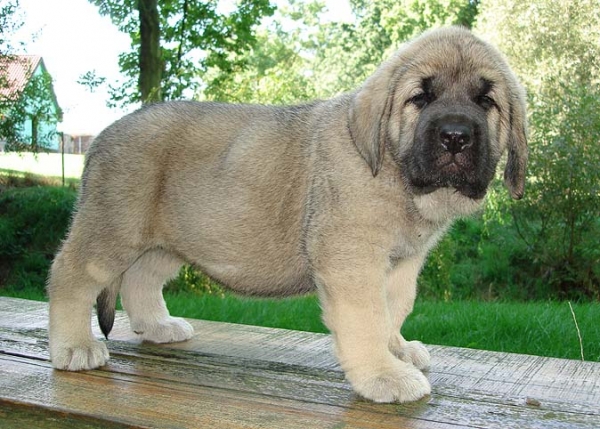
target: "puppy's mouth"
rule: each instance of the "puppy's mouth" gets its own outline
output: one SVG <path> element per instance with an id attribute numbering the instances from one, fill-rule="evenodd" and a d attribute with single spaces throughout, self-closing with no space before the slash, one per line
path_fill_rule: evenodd
<path id="1" fill-rule="evenodd" d="M 450 188 L 462 195 L 471 199 L 479 200 L 485 196 L 490 181 L 493 176 L 493 170 L 486 166 L 486 160 L 471 150 L 467 150 L 457 153 L 440 150 L 433 145 L 425 145 L 421 143 L 420 146 L 426 149 L 409 158 L 405 158 L 403 164 L 404 174 L 414 193 L 422 195 L 431 193 L 441 188 Z"/>
<path id="2" fill-rule="evenodd" d="M 411 187 L 414 193 L 418 195 L 425 195 L 434 192 L 439 189 L 444 188 L 449 188 L 453 189 L 460 194 L 474 200 L 479 200 L 483 198 L 487 191 L 487 184 L 479 183 L 472 183 L 452 177 L 453 178 L 439 178 L 436 180 L 430 182 L 417 180 L 418 181 L 411 181 Z"/>
<path id="3" fill-rule="evenodd" d="M 451 159 L 442 160 L 438 159 L 429 169 L 419 171 L 420 174 L 409 174 L 408 181 L 414 193 L 422 195 L 431 193 L 442 188 L 451 188 L 462 195 L 472 199 L 478 200 L 484 197 L 487 191 L 489 181 L 478 177 L 479 176 L 471 165 L 462 162 L 455 157 Z"/>
<path id="4" fill-rule="evenodd" d="M 414 194 L 423 195 L 431 193 L 442 188 L 450 188 L 464 196 L 478 201 L 485 196 L 489 182 L 487 178 L 490 174 L 480 174 L 488 169 L 477 167 L 477 163 L 473 162 L 472 157 L 466 154 L 455 154 L 444 153 L 429 157 L 416 156 L 403 158 L 402 169 L 405 179 Z"/>
<path id="5" fill-rule="evenodd" d="M 474 170 L 472 161 L 471 160 L 471 154 L 460 153 L 454 154 L 446 152 L 443 152 L 437 156 L 433 166 L 443 174 L 451 175 L 464 173 L 468 174 L 470 170 Z"/>

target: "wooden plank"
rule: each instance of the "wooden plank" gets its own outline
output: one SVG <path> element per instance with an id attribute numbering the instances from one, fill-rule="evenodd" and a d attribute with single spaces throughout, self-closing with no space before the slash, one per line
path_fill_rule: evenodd
<path id="1" fill-rule="evenodd" d="M 48 362 L 46 332 L 47 304 L 28 301 L 0 298 L 0 400 L 14 404 L 34 404 L 45 409 L 96 419 L 106 419 L 117 424 L 165 427 L 201 427 L 209 422 L 219 422 L 219 427 L 383 427 L 432 428 L 481 427 L 486 428 L 600 428 L 600 364 L 511 354 L 432 346 L 433 367 L 428 375 L 433 385 L 433 396 L 412 404 L 377 405 L 362 400 L 353 394 L 332 354 L 328 335 L 191 320 L 197 332 L 193 339 L 183 343 L 161 346 L 140 343 L 130 331 L 121 312 L 115 326 L 114 340 L 108 342 L 112 355 L 108 365 L 98 370 L 79 373 L 53 371 Z"/>
<path id="2" fill-rule="evenodd" d="M 368 422 L 377 421 L 380 427 L 393 426 L 403 422 L 403 427 L 442 427 L 442 423 L 451 422 L 462 427 L 486 427 L 492 420 L 502 425 L 496 427 L 518 427 L 529 422 L 528 427 L 550 427 L 542 420 L 538 423 L 532 424 L 540 415 L 538 411 L 481 402 L 475 402 L 456 397 L 438 395 L 430 400 L 406 405 L 375 405 L 361 401 L 353 396 L 344 385 L 336 385 L 330 380 L 320 380 L 315 374 L 310 378 L 307 374 L 285 373 L 274 369 L 270 375 L 265 369 L 244 365 L 238 360 L 234 362 L 217 362 L 201 358 L 199 364 L 186 365 L 184 356 L 168 355 L 168 364 L 154 353 L 148 358 L 133 354 L 128 356 L 118 355 L 104 371 L 89 371 L 97 377 L 110 378 L 114 389 L 116 381 L 126 382 L 136 408 L 145 409 L 155 407 L 143 398 L 148 385 L 157 385 L 157 390 L 174 385 L 177 392 L 190 388 L 202 404 L 201 413 L 206 405 L 211 413 L 215 409 L 212 403 L 207 403 L 202 394 L 204 387 L 221 387 L 208 395 L 212 398 L 217 397 L 219 403 L 229 402 L 214 392 L 235 391 L 238 398 L 244 393 L 253 392 L 272 398 L 289 398 L 293 401 L 302 401 L 302 409 L 306 412 L 322 405 L 339 403 L 339 407 L 324 407 L 333 410 L 327 414 L 344 415 L 339 410 L 345 408 L 358 412 L 368 420 L 360 422 L 360 427 L 367 427 Z M 552 427 L 596 427 L 593 423 L 587 425 L 585 416 L 581 418 L 563 413 L 555 413 L 553 418 L 564 420 L 563 424 Z M 92 392 L 101 392 L 104 385 L 77 374 L 56 372 L 55 377 L 70 377 L 82 382 Z M 311 421 L 318 427 L 329 427 L 326 420 Z M 176 399 L 174 404 L 168 403 L 167 409 L 179 409 L 180 399 Z M 36 391 L 34 396 L 20 397 L 27 402 L 33 402 L 40 393 Z M 67 401 L 70 409 L 78 409 L 76 401 L 71 398 Z M 252 404 L 251 410 L 262 409 L 264 405 L 246 400 Z M 127 410 L 126 414 L 113 417 L 120 421 L 133 413 Z M 19 374 L 29 374 L 31 369 L 25 370 L 18 368 Z M 417 417 L 414 422 L 404 421 L 403 417 L 412 418 Z M 15 378 L 9 374 L 0 378 L 8 380 Z M 72 389 L 82 395 L 82 387 Z M 89 393 L 83 393 L 84 397 L 89 404 Z M 0 388 L 9 390 L 10 386 L 0 384 Z M 31 384 L 45 386 L 49 384 L 36 382 Z M 12 391 L 11 396 L 19 395 L 19 391 Z M 139 420 L 144 421 L 144 415 L 138 415 Z M 64 390 L 65 386 L 58 386 L 58 390 Z M 290 423 L 284 427 L 295 427 Z M 273 427 L 283 423 L 279 421 Z"/>
<path id="3" fill-rule="evenodd" d="M 34 406 L 0 401 L 0 427 L 4 429 L 22 429 L 26 428 L 45 429 L 53 429 L 57 428 L 66 429 L 120 429 L 133 428 L 134 426 L 110 422 L 104 420 L 75 415 L 71 413 L 58 412 Z"/>
<path id="4" fill-rule="evenodd" d="M 105 419 L 135 426 L 153 426 L 163 428 L 219 427 L 226 428 L 287 428 L 294 429 L 339 427 L 342 422 L 344 427 L 369 428 L 420 428 L 422 422 L 413 423 L 409 417 L 390 415 L 374 415 L 359 409 L 355 410 L 264 395 L 254 395 L 230 389 L 216 389 L 190 383 L 180 383 L 176 385 L 163 379 L 147 378 L 147 374 L 132 376 L 122 375 L 117 377 L 102 371 L 91 371 L 78 373 L 51 371 L 45 362 L 34 364 L 16 356 L 12 359 L 4 359 L 0 374 L 0 388 L 3 396 L 11 396 L 13 402 L 21 402 L 49 408 L 58 412 L 70 412 L 91 419 Z M 431 427 L 438 429 L 447 429 L 452 426 L 434 423 Z"/>

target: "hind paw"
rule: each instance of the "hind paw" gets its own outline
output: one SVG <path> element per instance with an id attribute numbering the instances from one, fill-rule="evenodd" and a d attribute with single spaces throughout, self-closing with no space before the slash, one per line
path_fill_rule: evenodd
<path id="1" fill-rule="evenodd" d="M 96 340 L 91 340 L 84 343 L 71 346 L 58 345 L 50 347 L 50 355 L 52 364 L 56 369 L 74 371 L 87 370 L 96 368 L 104 365 L 109 358 L 108 349 L 104 343 Z"/>
<path id="2" fill-rule="evenodd" d="M 404 343 L 402 348 L 398 350 L 394 350 L 394 354 L 403 361 L 412 364 L 417 368 L 421 370 L 429 369 L 431 357 L 425 346 L 419 341 L 409 341 Z"/>
<path id="3" fill-rule="evenodd" d="M 188 322 L 181 318 L 172 317 L 168 317 L 155 323 L 139 323 L 132 326 L 133 331 L 143 339 L 150 342 L 157 343 L 167 343 L 184 341 L 190 339 L 193 335 L 194 329 Z"/>

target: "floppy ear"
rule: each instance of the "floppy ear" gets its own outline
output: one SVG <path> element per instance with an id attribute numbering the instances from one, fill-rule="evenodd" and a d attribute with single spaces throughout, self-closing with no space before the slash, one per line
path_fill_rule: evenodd
<path id="1" fill-rule="evenodd" d="M 388 134 L 388 124 L 392 109 L 393 89 L 389 87 L 390 80 L 386 78 L 386 83 L 382 86 L 382 73 L 378 73 L 364 83 L 363 87 L 353 96 L 348 115 L 348 124 L 352 140 L 363 158 L 370 167 L 373 175 L 376 176 L 381 168 Z"/>
<path id="2" fill-rule="evenodd" d="M 504 177 L 505 183 L 513 199 L 521 199 L 524 194 L 526 169 L 528 157 L 527 134 L 527 128 L 526 105 L 524 91 L 518 86 L 520 90 L 518 94 L 514 94 L 510 114 L 510 132 L 508 142 L 508 157 Z"/>

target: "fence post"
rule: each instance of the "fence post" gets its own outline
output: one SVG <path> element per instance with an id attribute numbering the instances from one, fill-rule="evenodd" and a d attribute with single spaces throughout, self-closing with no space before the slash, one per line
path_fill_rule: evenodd
<path id="1" fill-rule="evenodd" d="M 62 186 L 65 187 L 65 168 L 64 151 L 65 153 L 64 146 L 64 133 L 60 131 L 61 143 L 61 154 L 62 174 Z"/>

